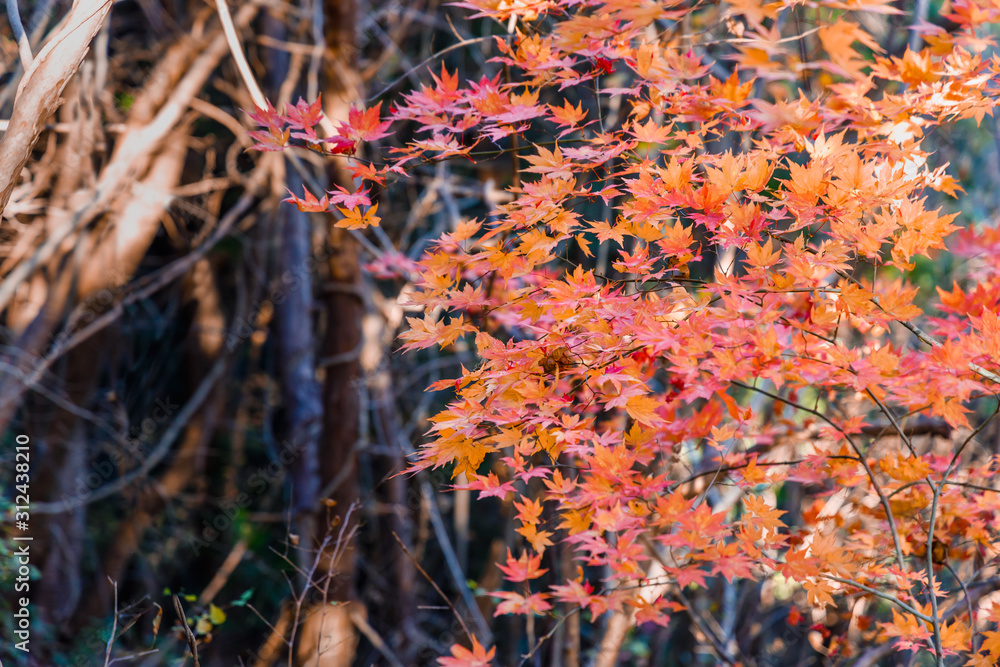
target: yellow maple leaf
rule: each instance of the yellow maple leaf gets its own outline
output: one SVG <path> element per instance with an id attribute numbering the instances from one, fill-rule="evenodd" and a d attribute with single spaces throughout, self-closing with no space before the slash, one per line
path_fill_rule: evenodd
<path id="1" fill-rule="evenodd" d="M 640 423 L 651 426 L 661 423 L 663 420 L 655 411 L 660 404 L 654 399 L 648 396 L 644 396 L 640 395 L 631 397 L 627 399 L 625 408 L 627 413 L 635 420 Z"/>
<path id="2" fill-rule="evenodd" d="M 748 483 L 756 485 L 767 481 L 767 476 L 766 471 L 757 466 L 757 456 L 755 453 L 743 470 L 743 477 Z"/>
<path id="3" fill-rule="evenodd" d="M 380 218 L 375 215 L 379 205 L 376 203 L 363 213 L 360 206 L 349 209 L 338 207 L 338 210 L 343 214 L 344 218 L 336 222 L 336 227 L 351 229 L 362 229 L 371 226 L 378 226 L 380 222 Z"/>

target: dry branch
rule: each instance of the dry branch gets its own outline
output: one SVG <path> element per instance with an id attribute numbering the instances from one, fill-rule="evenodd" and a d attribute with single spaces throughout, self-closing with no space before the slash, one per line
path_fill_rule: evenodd
<path id="1" fill-rule="evenodd" d="M 84 205 L 58 230 L 51 234 L 33 256 L 13 269 L 0 286 L 0 310 L 6 307 L 14 293 L 39 265 L 48 261 L 67 238 L 91 219 L 93 214 L 107 204 L 117 194 L 128 178 L 147 165 L 150 157 L 165 138 L 181 119 L 191 100 L 198 94 L 228 48 L 225 37 L 219 29 L 217 36 L 192 65 L 151 121 L 139 127 L 130 127 L 122 136 L 110 163 L 103 171 L 90 200 Z M 255 5 L 244 5 L 236 15 L 236 26 L 245 27 L 258 11 Z M 4 158 L 3 143 L 13 132 L 9 131 L 0 142 L 0 175 Z M 9 195 L 7 191 L 0 202 L 5 205 Z M 42 60 L 44 49 L 35 64 Z"/>
<path id="2" fill-rule="evenodd" d="M 111 0 L 77 0 L 65 21 L 62 30 L 43 47 L 20 83 L 8 129 L 0 141 L 0 213 L 4 210 L 21 173 L 28 161 L 33 147 L 49 119 L 61 103 L 61 95 L 66 85 L 78 69 L 89 49 L 90 43 L 101 27 L 112 6 Z"/>

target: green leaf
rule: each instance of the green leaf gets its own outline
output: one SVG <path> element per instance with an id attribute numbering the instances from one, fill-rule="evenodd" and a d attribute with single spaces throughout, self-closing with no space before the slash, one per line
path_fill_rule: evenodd
<path id="1" fill-rule="evenodd" d="M 255 588 L 250 588 L 243 592 L 239 598 L 231 603 L 232 606 L 240 607 L 244 606 L 248 603 L 252 596 Z"/>

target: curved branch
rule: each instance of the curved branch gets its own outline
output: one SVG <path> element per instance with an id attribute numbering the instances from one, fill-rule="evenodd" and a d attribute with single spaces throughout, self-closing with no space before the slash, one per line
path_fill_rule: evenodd
<path id="1" fill-rule="evenodd" d="M 0 140 L 0 213 L 5 208 L 24 167 L 27 163 L 34 145 L 49 119 L 61 103 L 61 92 L 80 66 L 89 49 L 90 43 L 100 29 L 111 8 L 112 0 L 78 0 L 71 9 L 60 32 L 47 43 L 32 62 L 19 86 L 7 131 Z"/>

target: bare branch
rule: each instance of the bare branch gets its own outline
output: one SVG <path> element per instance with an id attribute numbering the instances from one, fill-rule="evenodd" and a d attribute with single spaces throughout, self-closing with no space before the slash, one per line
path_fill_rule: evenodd
<path id="1" fill-rule="evenodd" d="M 78 0 L 71 9 L 61 31 L 46 44 L 32 62 L 19 86 L 7 132 L 0 139 L 0 213 L 5 208 L 24 167 L 28 161 L 33 147 L 49 118 L 59 106 L 62 91 L 80 66 L 92 40 L 100 29 L 111 8 L 112 0 Z"/>

